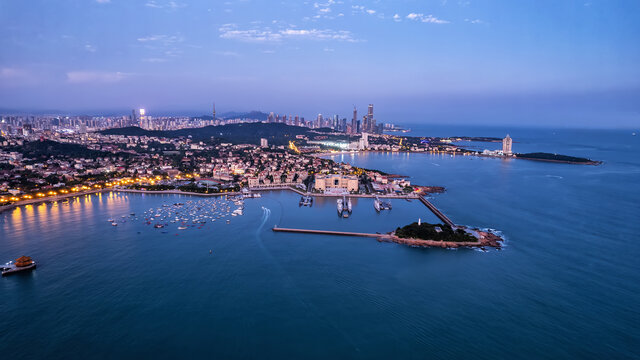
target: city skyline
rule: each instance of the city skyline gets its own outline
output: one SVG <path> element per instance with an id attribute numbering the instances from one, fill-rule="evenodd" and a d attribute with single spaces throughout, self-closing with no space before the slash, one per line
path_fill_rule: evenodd
<path id="1" fill-rule="evenodd" d="M 2 0 L 0 4 L 0 110 L 26 112 L 55 111 L 95 115 L 129 113 L 132 108 L 152 108 L 156 114 L 195 115 L 210 113 L 211 98 L 218 104 L 218 112 L 259 110 L 267 112 L 294 114 L 310 118 L 319 112 L 347 116 L 355 102 L 364 114 L 364 105 L 375 102 L 379 120 L 397 123 L 444 123 L 613 127 L 630 127 L 637 124 L 639 109 L 635 100 L 640 94 L 640 57 L 638 12 L 640 5 L 635 2 L 574 1 L 483 4 L 473 1 L 382 2 L 354 1 L 298 2 L 228 1 L 223 3 L 159 1 L 127 1 L 109 0 L 48 3 L 41 0 L 27 4 Z"/>

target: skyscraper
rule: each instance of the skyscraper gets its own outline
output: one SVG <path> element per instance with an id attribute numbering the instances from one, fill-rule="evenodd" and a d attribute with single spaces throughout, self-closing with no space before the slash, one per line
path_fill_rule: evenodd
<path id="1" fill-rule="evenodd" d="M 357 116 L 357 110 L 354 104 L 352 123 L 351 121 L 351 134 L 357 134 L 358 130 L 357 121 L 358 121 Z"/>
<path id="2" fill-rule="evenodd" d="M 507 156 L 511 156 L 512 154 L 512 140 L 508 134 L 507 134 L 505 138 L 503 139 L 502 143 L 503 147 L 502 145 L 503 154 Z"/>
<path id="3" fill-rule="evenodd" d="M 365 131 L 369 132 L 373 132 L 375 126 L 373 121 L 373 104 L 369 104 L 368 106 L 367 121 L 368 119 L 367 126 L 364 130 Z"/>

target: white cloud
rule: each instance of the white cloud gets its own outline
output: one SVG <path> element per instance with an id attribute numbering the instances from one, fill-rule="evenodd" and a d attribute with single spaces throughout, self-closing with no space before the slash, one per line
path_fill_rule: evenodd
<path id="1" fill-rule="evenodd" d="M 374 15 L 378 12 L 375 10 L 371 9 L 367 9 L 365 6 L 361 5 L 352 5 L 351 7 L 353 11 L 354 14 L 359 13 L 364 13 L 370 15 Z"/>
<path id="2" fill-rule="evenodd" d="M 218 55 L 230 57 L 239 57 L 240 55 L 239 53 L 231 51 L 214 51 L 213 53 Z"/>
<path id="3" fill-rule="evenodd" d="M 89 52 L 93 53 L 97 51 L 96 47 L 90 44 L 86 44 L 84 47 L 85 50 Z"/>
<path id="4" fill-rule="evenodd" d="M 184 38 L 179 35 L 152 35 L 138 38 L 138 42 L 145 43 L 153 43 L 166 45 L 170 45 L 183 42 Z"/>
<path id="5" fill-rule="evenodd" d="M 410 20 L 419 21 L 424 23 L 445 24 L 450 22 L 445 20 L 439 19 L 437 18 L 432 15 L 425 15 L 421 13 L 411 13 L 406 16 L 406 18 Z"/>
<path id="6" fill-rule="evenodd" d="M 159 9 L 166 9 L 173 10 L 186 7 L 187 5 L 183 3 L 179 3 L 174 1 L 170 1 L 165 3 L 158 3 L 157 1 L 151 0 L 144 4 L 147 7 Z"/>
<path id="7" fill-rule="evenodd" d="M 466 19 L 463 21 L 473 24 L 487 24 L 486 22 L 479 19 Z"/>
<path id="8" fill-rule="evenodd" d="M 233 24 L 225 24 L 219 28 L 221 38 L 230 39 L 248 42 L 278 42 L 289 39 L 327 41 L 331 40 L 336 41 L 356 42 L 357 40 L 353 38 L 351 32 L 343 30 L 315 29 L 301 29 L 289 28 L 278 30 L 274 30 L 268 27 L 260 29 L 254 29 L 240 30 Z"/>
<path id="9" fill-rule="evenodd" d="M 400 22 L 401 20 L 401 18 L 399 14 L 395 14 L 393 17 L 393 20 L 397 22 Z"/>
<path id="10" fill-rule="evenodd" d="M 103 4 L 109 3 L 112 1 L 110 0 L 94 0 L 98 3 Z"/>
<path id="11" fill-rule="evenodd" d="M 143 58 L 142 60 L 143 62 L 156 63 L 162 63 L 168 61 L 166 58 Z"/>
<path id="12" fill-rule="evenodd" d="M 128 75 L 124 73 L 118 72 L 87 71 L 71 71 L 66 73 L 68 83 L 115 83 L 125 79 Z"/>
<path id="13" fill-rule="evenodd" d="M 6 68 L 0 68 L 0 79 L 14 79 L 23 78 L 28 76 L 28 73 L 24 70 L 16 68 L 8 68 L 4 67 Z"/>

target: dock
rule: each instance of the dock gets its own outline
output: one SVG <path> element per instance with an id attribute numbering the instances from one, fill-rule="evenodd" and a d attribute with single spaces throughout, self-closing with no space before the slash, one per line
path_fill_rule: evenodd
<path id="1" fill-rule="evenodd" d="M 289 228 L 279 228 L 277 226 L 271 229 L 275 232 L 305 233 L 308 234 L 328 235 L 347 236 L 358 237 L 381 238 L 389 238 L 392 236 L 388 234 L 364 233 L 324 230 L 299 229 Z"/>
<path id="2" fill-rule="evenodd" d="M 438 209 L 422 195 L 419 195 L 419 200 L 433 212 L 433 214 L 437 216 L 441 221 L 447 225 L 448 225 L 453 228 L 455 225 L 447 216 Z"/>

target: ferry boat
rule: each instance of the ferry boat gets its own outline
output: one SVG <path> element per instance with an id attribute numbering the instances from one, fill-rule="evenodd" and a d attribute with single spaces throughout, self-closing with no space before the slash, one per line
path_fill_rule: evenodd
<path id="1" fill-rule="evenodd" d="M 2 272 L 2 276 L 5 276 L 24 271 L 29 271 L 36 268 L 36 263 L 30 257 L 26 256 L 21 256 L 13 262 L 9 262 L 1 267 Z"/>

